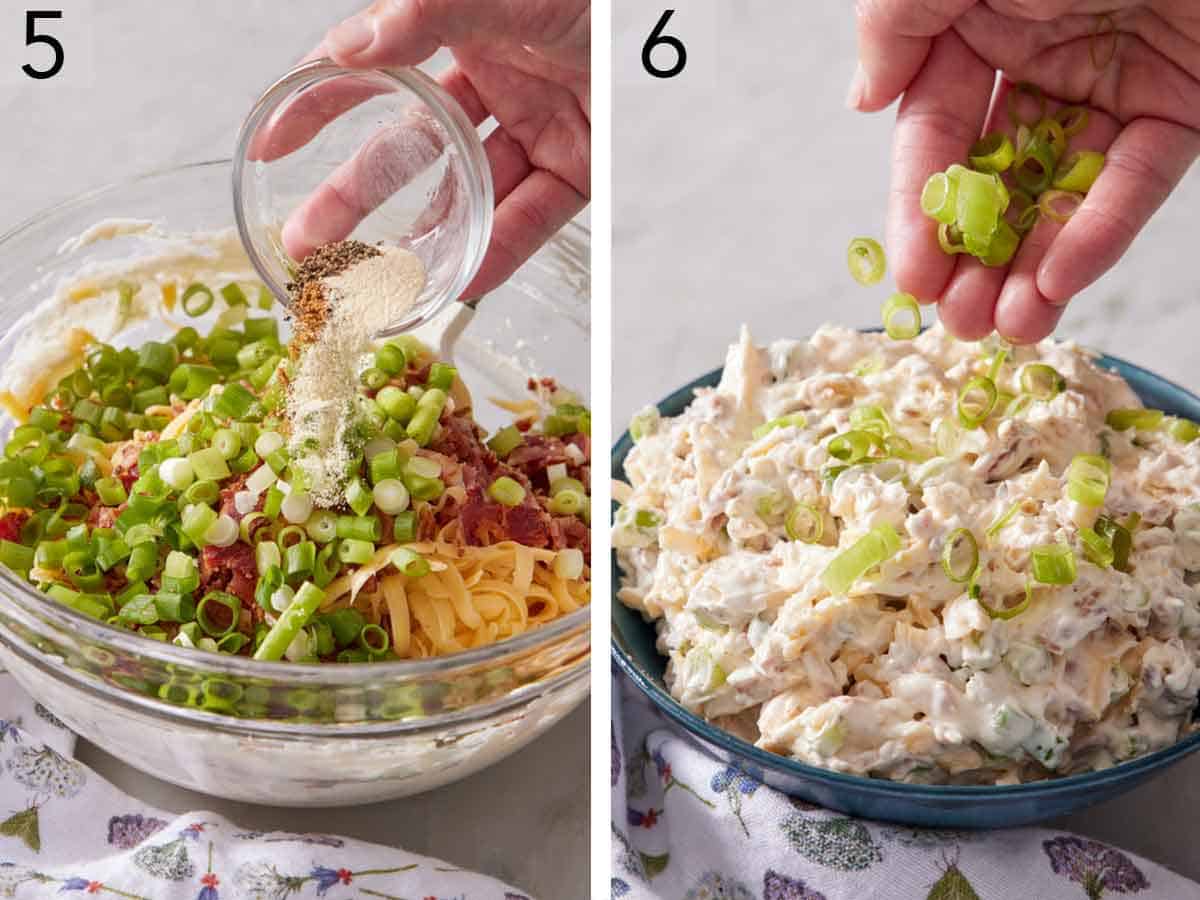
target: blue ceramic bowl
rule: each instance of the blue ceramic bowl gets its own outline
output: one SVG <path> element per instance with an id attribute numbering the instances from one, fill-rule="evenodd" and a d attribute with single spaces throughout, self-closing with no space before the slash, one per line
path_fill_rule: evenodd
<path id="1" fill-rule="evenodd" d="M 1017 785 L 989 786 L 949 786 L 908 784 L 836 773 L 764 751 L 723 731 L 682 707 L 670 695 L 663 683 L 665 660 L 655 649 L 655 627 L 615 598 L 620 573 L 613 557 L 612 635 L 613 662 L 660 710 L 678 734 L 723 763 L 739 762 L 760 769 L 767 784 L 785 793 L 852 815 L 928 827 L 965 828 L 1014 826 L 1058 817 L 1116 796 L 1161 773 L 1187 755 L 1200 749 L 1200 732 L 1194 733 L 1171 747 L 1101 771 Z M 1146 406 L 1200 421 L 1200 398 L 1146 370 L 1117 358 L 1102 356 L 1099 364 L 1124 376 Z M 722 373 L 718 368 L 671 394 L 657 405 L 663 416 L 679 415 L 691 402 L 695 388 L 717 385 Z M 612 450 L 612 477 L 623 478 L 623 463 L 632 441 L 625 432 Z"/>

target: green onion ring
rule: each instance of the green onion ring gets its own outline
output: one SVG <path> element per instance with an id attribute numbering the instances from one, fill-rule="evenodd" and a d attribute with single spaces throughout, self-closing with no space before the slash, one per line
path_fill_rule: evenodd
<path id="1" fill-rule="evenodd" d="M 941 562 L 945 574 L 952 582 L 963 584 L 971 581 L 979 565 L 979 556 L 978 543 L 971 531 L 965 528 L 959 528 L 950 534 L 943 547 Z"/>
<path id="2" fill-rule="evenodd" d="M 823 535 L 824 518 L 821 512 L 811 505 L 803 503 L 797 503 L 788 514 L 785 521 L 785 530 L 790 540 L 813 544 L 820 542 Z"/>
<path id="3" fill-rule="evenodd" d="M 1082 132 L 1087 126 L 1089 119 L 1089 112 L 1084 106 L 1067 106 L 1059 109 L 1054 115 L 1055 120 L 1062 126 L 1065 136 L 1070 138 Z"/>
<path id="4" fill-rule="evenodd" d="M 1013 169 L 1013 174 L 1018 186 L 1035 196 L 1040 194 L 1049 187 L 1054 175 L 1057 161 L 1052 148 L 1047 142 L 1032 137 L 1019 153 Z"/>
<path id="5" fill-rule="evenodd" d="M 922 210 L 926 215 L 945 225 L 953 225 L 956 220 L 956 205 L 957 185 L 945 172 L 937 172 L 929 177 L 922 191 L 920 202 Z"/>
<path id="6" fill-rule="evenodd" d="M 1067 492 L 1069 499 L 1084 506 L 1099 507 L 1103 505 L 1110 484 L 1111 472 L 1111 464 L 1104 457 L 1092 454 L 1079 454 L 1074 457 L 1067 470 L 1068 488 Z"/>
<path id="7" fill-rule="evenodd" d="M 972 167 L 978 171 L 992 173 L 1003 173 L 1012 165 L 1015 155 L 1015 150 L 1012 142 L 1007 134 L 998 131 L 987 134 L 969 148 L 969 161 Z"/>
<path id="8" fill-rule="evenodd" d="M 1200 437 L 1200 424 L 1186 418 L 1170 417 L 1163 422 L 1172 438 L 1183 443 L 1189 443 Z"/>
<path id="9" fill-rule="evenodd" d="M 886 257 L 880 244 L 871 238 L 855 238 L 850 242 L 847 252 L 847 264 L 853 278 L 860 284 L 866 286 L 877 284 L 884 276 L 886 269 Z"/>
<path id="10" fill-rule="evenodd" d="M 832 560 L 820 576 L 825 586 L 833 595 L 843 595 L 861 577 L 898 553 L 901 548 L 901 539 L 891 524 L 882 524 L 874 528 Z"/>
<path id="11" fill-rule="evenodd" d="M 186 288 L 181 298 L 180 303 L 185 313 L 193 318 L 201 316 L 210 310 L 215 302 L 215 296 L 213 292 L 208 286 L 198 283 L 193 283 Z"/>
<path id="12" fill-rule="evenodd" d="M 1085 557 L 1091 562 L 1101 568 L 1106 568 L 1112 566 L 1115 559 L 1115 551 L 1111 540 L 1107 537 L 1090 528 L 1080 528 L 1079 535 Z"/>
<path id="13" fill-rule="evenodd" d="M 1066 150 L 1068 141 L 1063 126 L 1053 118 L 1043 118 L 1033 129 L 1032 137 L 1049 145 L 1057 161 L 1061 159 Z"/>
<path id="14" fill-rule="evenodd" d="M 874 448 L 883 448 L 884 444 L 883 437 L 872 430 L 852 430 L 836 435 L 828 441 L 827 450 L 832 457 L 840 461 L 853 465 L 868 457 Z"/>
<path id="15" fill-rule="evenodd" d="M 1106 425 L 1118 431 L 1124 431 L 1133 428 L 1140 431 L 1148 431 L 1157 429 L 1161 426 L 1164 416 L 1161 410 L 1141 408 L 1120 408 L 1111 410 L 1106 416 Z"/>
<path id="16" fill-rule="evenodd" d="M 1085 193 L 1092 188 L 1106 162 L 1106 154 L 1096 151 L 1075 151 L 1059 163 L 1052 184 L 1055 189 L 1080 193 Z"/>
<path id="17" fill-rule="evenodd" d="M 1051 189 L 1046 191 L 1039 196 L 1038 207 L 1045 216 L 1058 223 L 1065 223 L 1077 212 L 1084 200 L 1084 194 L 1075 192 Z"/>
<path id="18" fill-rule="evenodd" d="M 918 337 L 922 324 L 919 305 L 915 297 L 906 293 L 895 293 L 885 303 L 882 309 L 882 317 L 885 331 L 892 340 L 904 340 Z M 904 315 L 910 316 L 909 323 L 904 322 Z"/>
<path id="19" fill-rule="evenodd" d="M 959 392 L 957 403 L 957 413 L 960 424 L 969 431 L 981 426 L 991 414 L 997 403 L 998 391 L 994 382 L 985 376 L 976 376 L 967 381 Z M 977 399 L 971 396 L 977 392 L 983 396 Z"/>
<path id="20" fill-rule="evenodd" d="M 1017 605 L 1012 607 L 994 607 L 985 602 L 980 597 L 979 602 L 989 616 L 994 619 L 1008 620 L 1014 618 L 1024 612 L 1031 605 L 1033 590 L 1033 582 L 1027 582 L 1025 590 L 1025 599 Z"/>
<path id="21" fill-rule="evenodd" d="M 1054 367 L 1040 363 L 1031 363 L 1023 367 L 1020 374 L 1020 383 L 1023 391 L 1038 400 L 1049 401 L 1066 389 L 1066 380 Z"/>
<path id="22" fill-rule="evenodd" d="M 951 255 L 968 252 L 962 241 L 962 235 L 955 226 L 944 222 L 939 225 L 937 233 L 939 245 L 944 252 Z"/>

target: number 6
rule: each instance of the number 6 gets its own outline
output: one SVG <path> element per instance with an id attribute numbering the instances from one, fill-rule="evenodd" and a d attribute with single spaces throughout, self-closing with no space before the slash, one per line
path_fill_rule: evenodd
<path id="1" fill-rule="evenodd" d="M 658 21 L 642 49 L 642 63 L 647 72 L 657 78 L 669 78 L 679 74 L 685 68 L 687 61 L 687 52 L 681 40 L 673 36 L 663 35 L 662 32 L 674 13 L 675 9 L 667 9 Z M 660 69 L 653 64 L 652 57 L 653 50 L 660 45 L 667 45 L 676 51 L 676 60 L 674 65 L 667 69 Z"/>

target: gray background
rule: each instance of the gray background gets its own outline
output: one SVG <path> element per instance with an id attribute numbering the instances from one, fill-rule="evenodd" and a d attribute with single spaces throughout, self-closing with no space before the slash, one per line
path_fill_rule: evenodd
<path id="1" fill-rule="evenodd" d="M 0 77 L 0 171 L 3 175 L 0 234 L 46 206 L 92 187 L 150 169 L 230 155 L 239 122 L 259 92 L 313 46 L 328 26 L 366 3 L 349 0 L 298 3 L 260 0 L 217 0 L 162 3 L 104 0 L 80 6 L 79 0 L 42 4 L 90 18 L 92 44 L 91 73 L 69 67 L 85 57 L 73 30 L 67 45 L 68 69 L 50 81 Z M 494 875 L 547 900 L 585 897 L 588 874 L 588 708 L 586 703 L 544 737 L 514 757 L 461 783 L 410 799 L 356 808 L 325 810 L 275 809 L 228 803 L 180 790 L 136 772 L 86 744 L 79 758 L 137 798 L 172 811 L 211 809 L 253 829 L 311 830 L 346 835 L 436 856 L 456 865 Z M 0 69 L 7 72 L 27 61 L 10 38 L 24 33 L 24 4 L 4 3 L 0 23 Z M 33 57 L 39 67 L 49 57 Z"/>
<path id="2" fill-rule="evenodd" d="M 614 333 L 614 427 L 622 430 L 631 413 L 717 365 L 743 321 L 761 339 L 805 335 L 824 322 L 877 326 L 887 284 L 862 289 L 845 272 L 845 247 L 852 236 L 882 234 L 892 110 L 869 117 L 846 111 L 842 103 L 855 60 L 851 4 L 845 0 L 785 4 L 763 0 L 716 4 L 710 0 L 679 0 L 668 31 L 685 39 L 690 65 L 680 77 L 662 82 L 640 74 L 639 49 L 666 4 L 614 0 Z M 1119 354 L 1194 388 L 1200 387 L 1200 362 L 1194 336 L 1200 326 L 1200 278 L 1196 273 L 1196 211 L 1200 206 L 1200 173 L 1194 170 L 1115 271 L 1075 301 L 1059 333 Z M 1200 824 L 1200 756 L 1195 756 L 1128 796 L 1057 823 L 1124 846 L 1200 880 L 1195 834 Z"/>

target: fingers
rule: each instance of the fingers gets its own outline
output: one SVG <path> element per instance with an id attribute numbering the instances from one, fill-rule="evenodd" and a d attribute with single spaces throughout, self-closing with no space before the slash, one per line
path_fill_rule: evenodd
<path id="1" fill-rule="evenodd" d="M 1104 168 L 1079 210 L 1068 222 L 1036 271 L 1036 289 L 1049 302 L 1060 306 L 1107 271 L 1122 256 L 1142 228 L 1182 178 L 1200 151 L 1200 132 L 1159 120 L 1139 118 L 1126 126 L 1110 147 Z"/>
<path id="2" fill-rule="evenodd" d="M 532 45 L 586 41 L 590 3 L 585 0 L 422 0 L 378 0 L 366 10 L 344 21 L 330 31 L 324 42 L 334 60 L 340 64 L 355 67 L 401 66 L 420 64 L 442 46 L 452 46 L 478 39 L 492 41 L 509 39 Z"/>
<path id="3" fill-rule="evenodd" d="M 548 240 L 585 207 L 587 201 L 579 192 L 562 180 L 543 170 L 535 170 L 512 190 L 496 209 L 491 241 L 480 270 L 461 298 L 467 301 L 479 297 L 501 284 Z"/>
<path id="4" fill-rule="evenodd" d="M 940 249 L 936 236 L 936 224 L 920 210 L 920 195 L 928 176 L 966 158 L 970 146 L 979 136 L 988 108 L 995 77 L 994 71 L 971 51 L 954 32 L 945 32 L 934 40 L 924 67 L 906 92 L 898 113 L 892 148 L 892 181 L 887 220 L 888 255 L 898 287 L 927 302 L 940 297 L 955 267 L 955 260 Z"/>
<path id="5" fill-rule="evenodd" d="M 929 3 L 897 2 L 890 0 L 859 0 L 855 6 L 859 55 L 859 64 L 847 98 L 849 108 L 865 111 L 877 111 L 889 105 L 908 87 L 920 70 L 929 52 L 932 38 L 948 28 L 956 18 L 972 5 L 973 0 L 938 0 Z"/>
<path id="6" fill-rule="evenodd" d="M 1063 224 L 1043 215 L 1039 216 L 1037 225 L 1022 241 L 998 296 L 993 300 L 995 330 L 1014 343 L 1031 343 L 1049 335 L 1062 316 L 1062 307 L 1051 302 L 1040 289 L 1038 272 L 1046 253 L 1056 246 Z M 1092 108 L 1085 129 L 1070 140 L 1068 150 L 1108 150 L 1121 127 L 1113 117 Z M 995 127 L 1003 127 L 1002 121 L 1007 118 L 1008 92 L 1013 85 L 1005 81 L 996 95 Z M 1051 101 L 1045 112 L 1053 115 L 1058 104 Z"/>

